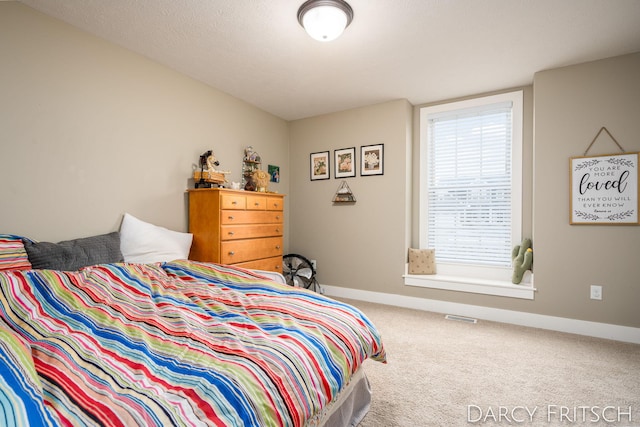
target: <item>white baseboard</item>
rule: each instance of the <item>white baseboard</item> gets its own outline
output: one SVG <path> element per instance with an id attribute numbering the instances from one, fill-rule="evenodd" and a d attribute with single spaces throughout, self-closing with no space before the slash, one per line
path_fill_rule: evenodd
<path id="1" fill-rule="evenodd" d="M 631 343 L 640 344 L 640 328 L 631 327 L 530 313 L 443 301 L 353 289 L 334 286 L 321 285 L 326 296 L 345 298 L 446 314 L 452 314 L 492 321 L 570 333 Z"/>

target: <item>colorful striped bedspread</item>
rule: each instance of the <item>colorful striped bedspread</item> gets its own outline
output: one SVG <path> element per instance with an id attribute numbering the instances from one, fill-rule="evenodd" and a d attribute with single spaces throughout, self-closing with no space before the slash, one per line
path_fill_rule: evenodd
<path id="1" fill-rule="evenodd" d="M 88 267 L 74 273 L 45 270 L 16 270 L 0 273 L 0 425 L 22 425 L 199 426 L 296 426 L 313 425 L 367 357 L 384 363 L 386 355 L 378 333 L 366 317 L 354 307 L 306 290 L 280 285 L 241 269 L 189 261 L 178 261 L 161 264 L 111 264 Z"/>

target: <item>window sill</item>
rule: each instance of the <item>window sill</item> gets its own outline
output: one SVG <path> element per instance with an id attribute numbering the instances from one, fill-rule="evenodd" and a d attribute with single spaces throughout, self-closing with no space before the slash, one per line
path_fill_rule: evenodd
<path id="1" fill-rule="evenodd" d="M 404 285 L 411 286 L 430 288 L 490 295 L 533 300 L 534 294 L 536 290 L 533 285 L 533 276 L 530 271 L 526 271 L 522 284 L 518 285 L 506 281 L 479 279 L 467 277 L 437 274 L 431 275 L 417 275 L 403 274 Z"/>

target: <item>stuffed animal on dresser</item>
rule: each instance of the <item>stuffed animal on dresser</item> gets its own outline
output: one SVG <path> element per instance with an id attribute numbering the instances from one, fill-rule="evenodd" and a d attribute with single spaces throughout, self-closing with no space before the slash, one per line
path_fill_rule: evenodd
<path id="1" fill-rule="evenodd" d="M 269 180 L 270 180 L 270 175 L 266 172 L 262 170 L 255 170 L 252 175 L 252 179 L 256 187 L 256 191 L 263 192 L 267 192 Z"/>

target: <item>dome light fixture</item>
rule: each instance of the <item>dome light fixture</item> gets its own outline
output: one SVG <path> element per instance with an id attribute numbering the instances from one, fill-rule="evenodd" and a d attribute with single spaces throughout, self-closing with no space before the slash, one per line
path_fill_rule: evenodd
<path id="1" fill-rule="evenodd" d="M 353 11 L 350 5 L 342 0 L 308 0 L 300 6 L 297 16 L 300 24 L 312 38 L 319 41 L 326 42 L 333 40 L 340 36 L 344 30 L 351 22 L 353 18 Z"/>

